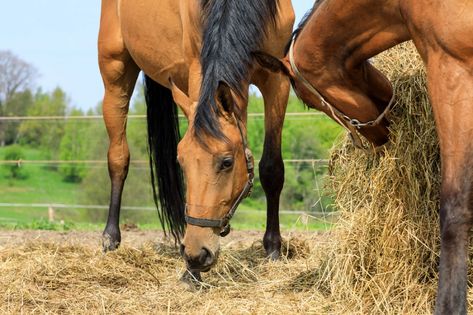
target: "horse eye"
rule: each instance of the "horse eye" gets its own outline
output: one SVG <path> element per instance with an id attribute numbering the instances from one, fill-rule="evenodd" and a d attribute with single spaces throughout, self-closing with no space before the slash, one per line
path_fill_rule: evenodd
<path id="1" fill-rule="evenodd" d="M 223 159 L 221 163 L 221 170 L 225 170 L 231 168 L 233 165 L 234 161 L 232 157 L 227 157 Z"/>

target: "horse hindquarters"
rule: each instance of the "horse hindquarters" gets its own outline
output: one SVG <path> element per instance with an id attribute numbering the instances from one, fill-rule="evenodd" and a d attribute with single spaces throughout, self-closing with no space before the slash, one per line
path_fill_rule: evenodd
<path id="1" fill-rule="evenodd" d="M 441 204 L 440 211 L 441 239 L 441 251 L 439 271 L 439 284 L 436 305 L 436 314 L 466 314 L 466 306 L 468 254 L 469 232 L 472 226 L 473 212 L 473 134 L 471 113 L 473 109 L 473 76 L 467 65 L 443 52 L 430 55 L 428 65 L 429 91 L 435 115 L 441 150 L 442 174 Z"/>
<path id="2" fill-rule="evenodd" d="M 121 35 L 115 0 L 103 0 L 98 44 L 99 64 L 105 90 L 103 102 L 103 115 L 109 137 L 108 166 L 111 183 L 111 194 L 109 212 L 106 227 L 103 233 L 103 250 L 107 251 L 116 249 L 120 243 L 121 239 L 119 224 L 119 218 L 121 202 L 121 198 L 125 180 L 127 176 L 130 156 L 126 136 L 126 126 L 129 103 L 138 75 L 139 69 L 133 61 L 125 47 Z"/>

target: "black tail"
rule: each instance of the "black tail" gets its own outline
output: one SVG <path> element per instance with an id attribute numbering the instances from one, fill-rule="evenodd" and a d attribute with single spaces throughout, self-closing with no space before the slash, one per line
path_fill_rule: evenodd
<path id="1" fill-rule="evenodd" d="M 202 5 L 204 20 L 204 29 L 201 55 L 202 71 L 202 81 L 201 92 L 194 123 L 194 129 L 198 139 L 203 133 L 218 138 L 224 138 L 217 119 L 220 112 L 215 100 L 215 94 L 220 82 L 224 82 L 235 92 L 241 94 L 242 84 L 247 79 L 252 59 L 252 52 L 259 50 L 264 38 L 269 22 L 275 23 L 277 11 L 277 0 L 203 0 Z"/>
<path id="2" fill-rule="evenodd" d="M 178 243 L 184 232 L 185 227 L 184 204 L 184 190 L 182 172 L 177 161 L 177 146 L 180 139 L 179 125 L 177 107 L 174 101 L 170 90 L 162 86 L 145 75 L 145 97 L 147 105 L 147 115 L 148 135 L 149 157 L 151 172 L 151 177 L 154 199 L 155 203 L 158 208 L 159 218 L 165 232 L 168 230 L 173 236 Z"/>

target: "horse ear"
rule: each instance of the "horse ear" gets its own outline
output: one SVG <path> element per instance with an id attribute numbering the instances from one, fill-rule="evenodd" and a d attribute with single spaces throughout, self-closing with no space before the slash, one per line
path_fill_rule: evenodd
<path id="1" fill-rule="evenodd" d="M 189 97 L 181 90 L 174 83 L 171 78 L 169 80 L 171 85 L 171 89 L 173 98 L 175 102 L 181 109 L 186 117 L 189 118 L 191 109 L 192 103 Z"/>
<path id="2" fill-rule="evenodd" d="M 278 73 L 281 72 L 287 76 L 292 76 L 292 72 L 289 64 L 285 58 L 281 60 L 269 54 L 259 51 L 251 53 L 260 66 L 272 72 Z"/>
<path id="3" fill-rule="evenodd" d="M 232 114 L 234 112 L 236 104 L 232 94 L 231 89 L 225 82 L 221 81 L 220 81 L 218 86 L 216 96 L 217 94 L 217 100 L 224 111 L 228 113 L 228 114 Z"/>

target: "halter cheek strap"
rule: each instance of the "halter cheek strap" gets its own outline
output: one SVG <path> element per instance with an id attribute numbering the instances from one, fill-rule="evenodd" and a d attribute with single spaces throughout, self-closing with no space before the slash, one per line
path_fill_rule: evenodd
<path id="1" fill-rule="evenodd" d="M 294 51 L 295 39 L 293 39 L 290 46 L 289 53 L 289 61 L 292 69 L 297 79 L 314 95 L 318 98 L 322 106 L 328 108 L 331 113 L 333 118 L 343 127 L 347 130 L 353 142 L 356 147 L 365 150 L 365 148 L 359 135 L 358 130 L 364 127 L 373 127 L 379 125 L 384 117 L 388 114 L 392 107 L 395 99 L 394 93 L 388 105 L 380 115 L 376 119 L 366 122 L 360 122 L 359 120 L 351 118 L 339 110 L 326 100 L 318 90 L 302 75 L 295 62 Z"/>
<path id="2" fill-rule="evenodd" d="M 243 189 L 231 207 L 228 212 L 223 218 L 219 219 L 214 219 L 198 218 L 188 215 L 188 204 L 186 205 L 185 216 L 186 223 L 194 226 L 216 228 L 221 228 L 220 236 L 224 237 L 228 235 L 230 231 L 230 221 L 234 215 L 241 201 L 250 195 L 254 184 L 254 166 L 253 157 L 250 149 L 248 148 L 246 139 L 244 136 L 239 120 L 233 115 L 241 136 L 245 156 L 248 179 Z"/>

